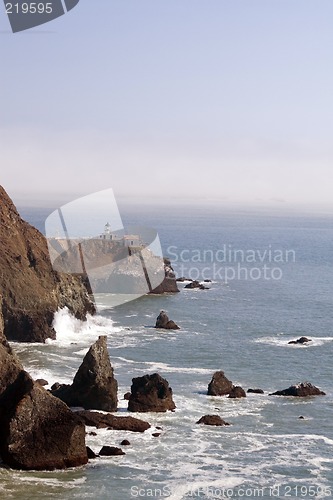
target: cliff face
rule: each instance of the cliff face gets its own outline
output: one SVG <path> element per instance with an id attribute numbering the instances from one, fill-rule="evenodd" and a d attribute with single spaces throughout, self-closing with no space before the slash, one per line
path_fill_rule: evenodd
<path id="1" fill-rule="evenodd" d="M 55 333 L 52 327 L 54 314 L 58 309 L 66 306 L 79 319 L 84 319 L 87 313 L 95 313 L 95 308 L 80 277 L 56 272 L 52 269 L 45 237 L 36 229 L 21 219 L 12 201 L 0 185 L 0 295 L 2 299 L 3 330 L 7 339 L 28 342 L 44 342 L 46 338 L 55 338 Z"/>

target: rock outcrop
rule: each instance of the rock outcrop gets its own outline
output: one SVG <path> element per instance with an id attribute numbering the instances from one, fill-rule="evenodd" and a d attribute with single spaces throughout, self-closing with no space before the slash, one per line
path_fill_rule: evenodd
<path id="1" fill-rule="evenodd" d="M 55 338 L 55 332 L 52 326 L 54 314 L 58 309 L 66 307 L 79 319 L 85 319 L 87 313 L 95 313 L 95 308 L 89 297 L 87 290 L 81 277 L 68 274 L 62 274 L 53 270 L 50 260 L 46 239 L 39 231 L 21 219 L 12 201 L 0 185 L 0 293 L 2 297 L 2 309 L 4 321 L 4 333 L 8 340 L 31 342 L 44 342 L 46 338 Z"/>
<path id="2" fill-rule="evenodd" d="M 187 284 L 184 288 L 187 289 L 197 289 L 206 290 L 210 288 L 204 285 L 198 281 L 197 280 L 193 280 L 193 281 Z"/>
<path id="3" fill-rule="evenodd" d="M 232 391 L 233 387 L 233 385 L 231 381 L 225 376 L 223 371 L 218 371 L 214 373 L 214 374 L 211 381 L 208 386 L 208 395 L 215 396 L 220 396 L 227 395 Z"/>
<path id="4" fill-rule="evenodd" d="M 303 382 L 297 385 L 293 385 L 286 389 L 279 391 L 277 391 L 269 395 L 285 396 L 304 397 L 320 395 L 325 395 L 325 393 L 315 386 L 308 382 Z"/>
<path id="5" fill-rule="evenodd" d="M 176 407 L 172 397 L 172 390 L 169 386 L 169 383 L 157 373 L 132 379 L 131 394 L 128 405 L 128 410 L 134 412 L 165 412 L 169 410 L 174 410 Z"/>
<path id="6" fill-rule="evenodd" d="M 116 456 L 125 455 L 125 453 L 121 448 L 110 446 L 104 445 L 101 449 L 99 453 L 99 456 Z"/>
<path id="7" fill-rule="evenodd" d="M 111 430 L 116 430 L 136 432 L 144 432 L 151 427 L 149 423 L 143 420 L 135 418 L 131 416 L 122 417 L 93 411 L 77 411 L 76 415 L 80 417 L 87 426 L 93 426 L 97 428 L 107 428 Z"/>
<path id="8" fill-rule="evenodd" d="M 247 391 L 247 393 L 262 394 L 264 394 L 264 391 L 262 389 L 256 388 L 249 388 Z"/>
<path id="9" fill-rule="evenodd" d="M 195 423 L 200 424 L 208 425 L 213 426 L 229 426 L 230 424 L 222 419 L 220 416 L 216 415 L 206 415 L 202 417 Z"/>
<path id="10" fill-rule="evenodd" d="M 180 327 L 172 320 L 170 320 L 165 311 L 161 310 L 156 320 L 155 328 L 161 329 L 176 330 L 180 329 Z"/>
<path id="11" fill-rule="evenodd" d="M 172 267 L 170 259 L 166 258 L 164 258 L 164 268 L 165 276 L 163 282 L 158 286 L 151 291 L 152 294 L 175 293 L 179 292 L 178 286 L 177 285 L 175 273 Z"/>
<path id="12" fill-rule="evenodd" d="M 78 406 L 87 409 L 91 409 L 107 411 L 117 411 L 117 395 L 118 385 L 114 375 L 107 349 L 107 336 L 100 336 L 98 340 L 91 346 L 85 357 L 74 378 L 72 385 L 64 385 L 52 391 L 53 395 L 59 398 L 69 406 Z"/>
<path id="13" fill-rule="evenodd" d="M 289 340 L 288 344 L 306 344 L 312 341 L 312 340 L 306 337 L 303 336 L 296 340 L 290 341 Z"/>
<path id="14" fill-rule="evenodd" d="M 30 470 L 46 470 L 59 469 L 81 465 L 87 463 L 87 454 L 85 444 L 85 427 L 81 420 L 62 402 L 55 398 L 41 386 L 33 381 L 31 377 L 24 371 L 16 357 L 9 352 L 5 346 L 0 345 L 1 369 L 5 374 L 6 380 L 5 385 L 1 376 L 2 384 L 0 398 L 0 452 L 3 462 L 12 468 Z"/>

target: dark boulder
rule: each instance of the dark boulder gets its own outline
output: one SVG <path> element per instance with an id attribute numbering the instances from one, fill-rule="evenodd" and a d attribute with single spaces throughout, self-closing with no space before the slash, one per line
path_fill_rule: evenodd
<path id="1" fill-rule="evenodd" d="M 97 428 L 108 428 L 113 430 L 117 430 L 137 432 L 143 432 L 151 427 L 149 423 L 145 421 L 129 416 L 124 417 L 111 415 L 98 412 L 89 411 L 85 410 L 86 411 L 79 411 L 75 412 L 77 416 L 79 416 L 87 426 L 94 426 Z"/>
<path id="2" fill-rule="evenodd" d="M 205 290 L 210 288 L 208 287 L 207 287 L 198 281 L 196 280 L 195 280 L 185 285 L 184 289 L 200 289 Z"/>
<path id="3" fill-rule="evenodd" d="M 308 382 L 304 382 L 296 385 L 293 385 L 286 389 L 285 390 L 277 391 L 269 395 L 286 396 L 303 397 L 321 395 L 325 395 L 325 393 L 315 386 Z"/>
<path id="4" fill-rule="evenodd" d="M 220 416 L 216 415 L 206 415 L 198 419 L 200 420 L 195 423 L 200 424 L 201 424 L 213 426 L 229 426 L 230 424 L 223 420 Z"/>
<path id="5" fill-rule="evenodd" d="M 81 420 L 62 402 L 53 396 L 41 386 L 33 381 L 25 371 L 21 371 L 14 382 L 7 387 L 0 397 L 0 451 L 3 462 L 13 468 L 29 470 L 46 470 L 59 469 L 86 464 L 88 459 L 85 443 L 85 427 Z"/>
<path id="6" fill-rule="evenodd" d="M 71 386 L 64 385 L 52 391 L 52 394 L 65 402 L 68 406 L 79 406 L 88 409 L 93 409 L 107 411 L 117 411 L 117 393 L 118 385 L 114 375 L 107 349 L 106 336 L 100 336 L 98 340 L 91 346 L 74 378 L 73 382 Z"/>
<path id="7" fill-rule="evenodd" d="M 264 394 L 264 391 L 262 389 L 254 388 L 256 389 L 250 388 L 247 391 L 247 393 L 262 394 Z"/>
<path id="8" fill-rule="evenodd" d="M 153 433 L 152 436 L 154 437 L 158 437 L 162 434 L 160 433 Z"/>
<path id="9" fill-rule="evenodd" d="M 128 410 L 134 412 L 164 412 L 170 410 L 174 410 L 176 407 L 172 397 L 172 390 L 168 382 L 157 373 L 132 379 L 131 394 L 128 405 Z"/>
<path id="10" fill-rule="evenodd" d="M 305 344 L 312 341 L 312 340 L 306 337 L 303 336 L 298 339 L 293 341 L 289 341 L 288 344 Z"/>
<path id="11" fill-rule="evenodd" d="M 178 325 L 173 321 L 169 319 L 165 311 L 161 310 L 156 320 L 155 328 L 164 329 L 170 329 L 175 330 L 180 329 Z"/>
<path id="12" fill-rule="evenodd" d="M 129 393 L 128 391 L 126 394 L 125 392 L 123 399 L 125 400 L 129 400 L 129 399 L 131 395 L 130 391 Z"/>
<path id="13" fill-rule="evenodd" d="M 44 379 L 36 379 L 35 382 L 40 385 L 43 386 L 47 386 L 49 384 L 48 381 L 47 381 Z"/>
<path id="14" fill-rule="evenodd" d="M 233 386 L 233 387 L 229 394 L 228 398 L 241 398 L 246 397 L 246 394 L 243 388 L 239 386 Z"/>
<path id="15" fill-rule="evenodd" d="M 110 446 L 103 446 L 100 451 L 99 454 L 101 456 L 114 456 L 125 455 L 125 453 L 121 448 Z"/>
<path id="16" fill-rule="evenodd" d="M 125 439 L 120 443 L 122 446 L 129 446 L 131 444 L 129 440 Z"/>
<path id="17" fill-rule="evenodd" d="M 215 396 L 221 396 L 226 395 L 230 393 L 233 387 L 233 385 L 231 381 L 226 378 L 223 371 L 218 371 L 214 373 L 214 374 L 211 381 L 208 386 L 208 395 Z"/>

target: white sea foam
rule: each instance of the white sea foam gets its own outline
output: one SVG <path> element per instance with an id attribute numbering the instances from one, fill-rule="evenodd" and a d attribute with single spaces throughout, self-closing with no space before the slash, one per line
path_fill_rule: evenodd
<path id="1" fill-rule="evenodd" d="M 80 344 L 85 344 L 96 339 L 100 335 L 107 335 L 112 331 L 116 331 L 116 330 L 111 319 L 99 315 L 93 316 L 88 315 L 86 321 L 82 321 L 77 319 L 69 312 L 68 308 L 63 308 L 55 313 L 54 317 L 53 326 L 56 332 L 56 340 L 47 339 L 47 344 L 53 344 L 66 347 L 71 344 L 75 343 Z"/>
<path id="2" fill-rule="evenodd" d="M 282 334 L 277 334 L 274 336 L 270 336 L 258 338 L 252 342 L 263 344 L 272 345 L 279 347 L 285 347 L 294 349 L 297 348 L 305 349 L 308 348 L 321 346 L 333 341 L 333 337 L 321 337 L 309 336 L 311 342 L 304 344 L 288 344 L 288 342 L 295 340 L 300 336 L 293 336 L 287 335 L 282 336 Z"/>

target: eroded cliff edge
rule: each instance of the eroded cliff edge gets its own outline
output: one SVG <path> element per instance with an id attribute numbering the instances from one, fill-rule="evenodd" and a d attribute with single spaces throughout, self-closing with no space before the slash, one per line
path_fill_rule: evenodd
<path id="1" fill-rule="evenodd" d="M 46 239 L 40 232 L 22 219 L 18 213 L 12 201 L 4 189 L 0 185 L 0 296 L 2 296 L 2 311 L 4 323 L 4 334 L 8 340 L 31 342 L 44 342 L 46 338 L 55 338 L 55 332 L 52 326 L 54 314 L 59 308 L 67 307 L 79 319 L 85 319 L 88 312 L 92 315 L 95 311 L 95 306 L 91 301 L 81 276 L 60 273 L 53 270 L 49 257 Z"/>

